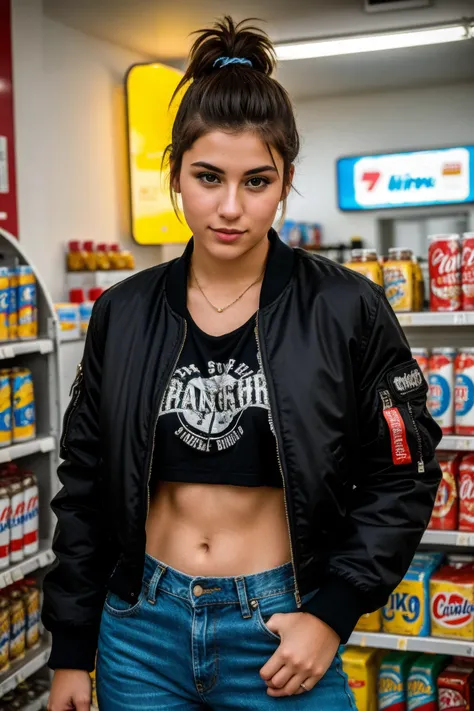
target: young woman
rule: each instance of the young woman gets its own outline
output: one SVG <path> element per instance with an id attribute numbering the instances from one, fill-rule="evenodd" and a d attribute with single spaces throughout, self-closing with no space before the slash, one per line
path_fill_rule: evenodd
<path id="1" fill-rule="evenodd" d="M 65 419 L 59 473 L 63 486 L 52 505 L 59 520 L 54 545 L 57 562 L 45 581 L 43 621 L 54 637 L 50 665 L 55 671 L 49 711 L 89 710 L 91 672 L 96 658 L 100 711 L 323 709 L 355 709 L 337 651 L 346 642 L 360 615 L 383 605 L 406 571 L 428 521 L 441 474 L 433 455 L 441 433 L 426 411 L 426 383 L 380 287 L 330 261 L 283 245 L 271 226 L 291 187 L 299 142 L 291 105 L 285 90 L 271 76 L 275 63 L 271 42 L 261 31 L 226 19 L 198 36 L 183 83 L 190 82 L 177 114 L 170 151 L 172 192 L 181 195 L 184 214 L 193 236 L 182 258 L 140 273 L 105 293 L 95 305 L 82 363 Z"/>

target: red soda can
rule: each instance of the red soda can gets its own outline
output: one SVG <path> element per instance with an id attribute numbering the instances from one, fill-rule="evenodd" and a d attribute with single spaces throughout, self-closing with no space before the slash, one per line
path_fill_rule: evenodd
<path id="1" fill-rule="evenodd" d="M 462 460 L 459 469 L 458 489 L 459 493 L 459 530 L 474 532 L 474 455 L 466 455 Z"/>
<path id="2" fill-rule="evenodd" d="M 469 233 L 464 233 L 462 241 L 462 309 L 465 311 L 474 311 L 474 232 Z"/>
<path id="3" fill-rule="evenodd" d="M 32 472 L 24 472 L 22 477 L 24 490 L 25 502 L 25 509 L 23 539 L 24 555 L 27 556 L 33 555 L 38 552 L 39 548 L 39 492 L 36 477 Z"/>
<path id="4" fill-rule="evenodd" d="M 455 374 L 455 364 L 456 350 L 449 348 L 434 348 L 429 361 L 429 387 L 428 406 L 432 416 L 436 422 L 441 428 L 444 435 L 450 435 L 454 434 L 454 396 Z"/>
<path id="5" fill-rule="evenodd" d="M 9 491 L 7 485 L 0 481 L 0 571 L 10 566 L 10 529 L 11 507 L 11 501 Z"/>
<path id="6" fill-rule="evenodd" d="M 474 436 L 474 348 L 461 348 L 455 361 L 455 369 L 456 373 L 455 378 L 455 431 L 457 435 Z"/>
<path id="7" fill-rule="evenodd" d="M 458 526 L 458 514 L 459 508 L 457 487 L 458 457 L 454 455 L 443 455 L 438 461 L 442 471 L 442 479 L 439 485 L 434 507 L 428 528 L 432 530 L 457 530 Z"/>
<path id="8" fill-rule="evenodd" d="M 10 559 L 11 563 L 17 563 L 23 561 L 24 557 L 23 539 L 25 506 L 25 500 L 23 484 L 20 477 L 16 477 L 8 480 L 12 511 L 10 533 Z"/>
<path id="9" fill-rule="evenodd" d="M 428 349 L 424 348 L 412 348 L 412 356 L 417 362 L 424 376 L 427 383 L 429 379 L 429 354 Z"/>
<path id="10" fill-rule="evenodd" d="M 462 253 L 461 242 L 459 235 L 434 235 L 429 237 L 430 244 L 429 251 L 430 293 L 430 310 L 437 312 L 450 312 L 462 310 L 462 287 L 461 264 Z"/>

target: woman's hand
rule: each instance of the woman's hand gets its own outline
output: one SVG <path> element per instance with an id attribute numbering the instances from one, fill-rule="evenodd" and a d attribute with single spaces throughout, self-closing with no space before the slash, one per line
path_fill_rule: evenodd
<path id="1" fill-rule="evenodd" d="M 87 671 L 79 670 L 65 670 L 61 669 L 56 671 L 54 675 L 51 691 L 47 707 L 47 711 L 90 711 L 92 687 L 90 677 Z"/>
<path id="2" fill-rule="evenodd" d="M 297 695 L 306 692 L 301 686 L 303 682 L 307 690 L 311 690 L 324 675 L 331 664 L 338 650 L 340 639 L 336 632 L 325 623 L 310 613 L 299 612 L 275 614 L 266 622 L 267 627 L 281 638 L 281 643 L 276 651 L 260 671 L 260 675 L 266 682 L 268 687 L 267 694 L 274 697 Z"/>

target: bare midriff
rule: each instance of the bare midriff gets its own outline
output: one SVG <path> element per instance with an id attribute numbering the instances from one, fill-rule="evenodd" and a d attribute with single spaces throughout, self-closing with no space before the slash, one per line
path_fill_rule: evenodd
<path id="1" fill-rule="evenodd" d="M 161 481 L 158 485 L 151 501 L 146 527 L 147 539 L 147 554 L 188 575 L 214 577 L 248 575 L 264 571 L 291 561 L 291 553 L 283 490 L 269 487 L 246 487 L 210 484 L 166 482 Z"/>

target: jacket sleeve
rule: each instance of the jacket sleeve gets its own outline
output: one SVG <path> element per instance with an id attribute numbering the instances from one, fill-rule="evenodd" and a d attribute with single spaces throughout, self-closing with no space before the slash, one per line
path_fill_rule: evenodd
<path id="1" fill-rule="evenodd" d="M 107 533 L 100 505 L 101 463 L 99 412 L 104 334 L 104 296 L 94 306 L 86 341 L 83 359 L 72 389 L 72 399 L 65 413 L 60 448 L 61 463 L 57 471 L 62 487 L 51 503 L 58 520 L 53 541 L 53 550 L 57 558 L 44 582 L 43 625 L 52 633 L 53 643 L 49 666 L 53 669 L 61 668 L 93 670 L 101 615 L 106 592 L 106 582 L 111 571 L 108 559 Z"/>
<path id="2" fill-rule="evenodd" d="M 347 641 L 360 616 L 383 606 L 406 572 L 429 521 L 442 473 L 435 458 L 435 450 L 442 437 L 441 431 L 428 412 L 426 405 L 427 384 L 417 363 L 414 359 L 398 321 L 383 293 L 376 291 L 376 300 L 364 330 L 365 336 L 355 374 L 359 403 L 358 421 L 359 425 L 360 451 L 344 526 L 336 535 L 333 549 L 329 557 L 328 573 L 323 585 L 303 609 L 322 619 L 338 633 L 343 643 Z"/>

